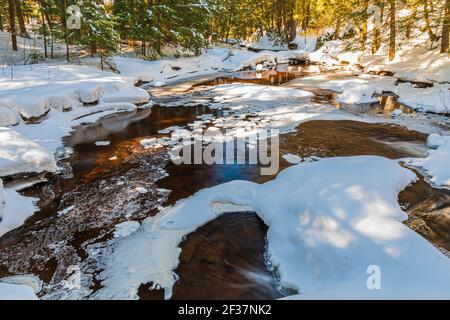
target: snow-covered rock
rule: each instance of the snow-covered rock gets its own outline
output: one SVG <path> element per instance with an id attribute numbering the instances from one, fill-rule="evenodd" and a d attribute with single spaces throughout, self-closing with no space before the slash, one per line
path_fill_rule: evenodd
<path id="1" fill-rule="evenodd" d="M 440 135 L 435 133 L 433 133 L 429 135 L 426 142 L 426 146 L 433 149 L 436 149 L 445 143 L 446 143 L 446 139 Z"/>
<path id="2" fill-rule="evenodd" d="M 282 156 L 285 160 L 291 164 L 297 164 L 302 162 L 302 158 L 296 155 L 292 154 L 286 154 Z"/>
<path id="3" fill-rule="evenodd" d="M 450 299 L 450 260 L 425 239 L 402 223 L 408 216 L 401 209 L 397 201 L 398 193 L 416 179 L 413 172 L 402 167 L 395 161 L 373 156 L 331 158 L 292 166 L 279 174 L 276 179 L 261 185 L 246 181 L 234 181 L 200 191 L 190 198 L 178 202 L 175 206 L 167 208 L 158 215 L 145 220 L 140 230 L 115 242 L 109 256 L 105 257 L 105 268 L 101 275 L 103 287 L 96 294 L 96 298 L 137 298 L 137 291 L 141 283 L 155 282 L 165 289 L 166 298 L 170 297 L 172 287 L 177 279 L 172 270 L 176 269 L 180 252 L 179 244 L 185 236 L 220 215 L 229 212 L 254 210 L 268 226 L 268 257 L 277 271 L 281 286 L 299 291 L 300 295 L 292 297 L 299 299 Z M 374 288 L 371 279 L 376 270 L 381 285 Z"/>
<path id="4" fill-rule="evenodd" d="M 22 225 L 28 217 L 32 215 L 36 210 L 34 203 L 38 199 L 23 196 L 19 194 L 16 190 L 9 188 L 4 188 L 3 193 L 4 201 L 3 212 L 0 212 L 0 237 L 6 233 Z"/>
<path id="5" fill-rule="evenodd" d="M 421 111 L 428 112 L 448 114 L 450 113 L 450 84 L 436 84 L 432 87 L 428 88 L 413 88 L 411 84 L 405 83 L 404 84 L 400 84 L 396 87 L 395 91 L 399 98 L 398 100 L 414 109 Z M 450 73 L 449 75 L 449 82 L 450 80 Z"/>
<path id="6" fill-rule="evenodd" d="M 140 223 L 137 221 L 127 221 L 116 225 L 115 228 L 114 237 L 117 238 L 122 237 L 126 237 L 135 232 L 140 228 Z"/>
<path id="7" fill-rule="evenodd" d="M 24 137 L 16 131 L 9 128 L 0 127 L 0 177 L 11 176 L 20 173 L 31 173 L 54 172 L 56 169 L 56 163 L 53 155 L 48 152 L 38 144 Z"/>
<path id="8" fill-rule="evenodd" d="M 430 135 L 427 141 L 428 146 L 436 148 L 428 151 L 426 158 L 413 158 L 406 161 L 409 165 L 422 168 L 430 178 L 430 180 L 434 185 L 450 188 L 450 140 L 450 136 L 444 136 Z"/>
<path id="9" fill-rule="evenodd" d="M 112 92 L 106 93 L 102 96 L 103 102 L 126 102 L 136 104 L 148 103 L 150 96 L 148 92 L 140 88 L 130 85 L 123 86 L 119 86 L 116 91 Z"/>
<path id="10" fill-rule="evenodd" d="M 16 111 L 4 106 L 0 106 L 0 127 L 5 127 L 17 125 L 20 121 L 20 117 L 19 115 Z"/>

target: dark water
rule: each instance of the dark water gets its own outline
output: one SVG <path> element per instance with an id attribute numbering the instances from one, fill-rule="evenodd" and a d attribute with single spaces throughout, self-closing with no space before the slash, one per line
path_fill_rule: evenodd
<path id="1" fill-rule="evenodd" d="M 86 245 L 109 240 L 116 224 L 130 219 L 140 220 L 157 213 L 158 206 L 171 204 L 204 188 L 237 179 L 264 182 L 275 176 L 261 176 L 258 165 L 173 165 L 163 150 L 144 150 L 139 143 L 140 139 L 163 136 L 157 132 L 172 125 L 184 126 L 203 114 L 222 115 L 204 106 L 163 108 L 157 106 L 148 110 L 118 114 L 105 118 L 94 124 L 79 126 L 65 141 L 66 146 L 73 148 L 73 155 L 59 162 L 66 170 L 49 181 L 27 190 L 25 194 L 40 197 L 39 211 L 21 227 L 0 238 L 0 276 L 25 273 L 34 273 L 47 283 L 55 283 L 64 278 L 67 266 L 86 260 Z M 190 235 L 182 245 L 181 263 L 176 271 L 181 277 L 174 289 L 174 299 L 226 298 L 235 299 L 272 299 L 280 297 L 263 262 L 264 238 L 268 227 L 254 214 L 236 214 L 227 215 L 209 223 Z M 419 155 L 424 149 L 425 135 L 396 126 L 383 124 L 369 124 L 352 121 L 310 121 L 299 126 L 297 132 L 283 135 L 280 140 L 281 154 L 293 153 L 305 158 L 313 155 L 323 157 L 373 154 L 393 158 Z M 438 201 L 433 198 L 433 189 L 420 185 L 402 193 L 401 199 L 422 199 L 409 208 L 415 208 L 426 200 L 430 201 L 421 217 L 432 231 L 419 231 L 432 241 L 438 238 L 442 240 L 449 223 L 433 207 Z M 150 291 L 144 283 L 139 292 L 142 299 L 157 299 L 162 297 L 161 292 Z M 150 192 L 143 194 L 129 192 L 138 187 L 144 187 Z M 274 82 L 284 81 L 285 74 L 276 73 Z M 95 141 L 111 141 L 109 146 L 95 146 Z M 290 165 L 280 158 L 280 170 Z M 75 207 L 67 213 L 60 212 L 67 207 Z M 160 188 L 171 190 L 169 195 Z"/>

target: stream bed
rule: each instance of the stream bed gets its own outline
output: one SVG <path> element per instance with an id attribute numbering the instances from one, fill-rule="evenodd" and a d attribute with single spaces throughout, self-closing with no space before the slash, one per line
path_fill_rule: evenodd
<path id="1" fill-rule="evenodd" d="M 60 298 L 61 282 L 67 279 L 69 266 L 80 265 L 83 273 L 89 274 L 91 292 L 82 298 L 87 298 L 101 287 L 101 282 L 94 277 L 100 270 L 85 249 L 91 245 L 105 242 L 113 237 L 116 224 L 131 220 L 140 221 L 156 214 L 163 207 L 190 196 L 202 189 L 238 179 L 262 183 L 272 179 L 276 176 L 261 176 L 259 166 L 250 164 L 176 165 L 171 162 L 165 148 L 146 149 L 139 143 L 143 139 L 164 137 L 160 131 L 172 126 L 183 127 L 207 114 L 219 119 L 226 110 L 208 107 L 204 104 L 163 107 L 175 97 L 165 97 L 161 104 L 150 109 L 112 115 L 90 124 L 77 127 L 71 135 L 65 138 L 65 146 L 70 151 L 67 156 L 59 161 L 60 172 L 46 181 L 24 190 L 22 194 L 39 198 L 38 210 L 24 225 L 0 238 L 0 277 L 21 274 L 36 274 L 46 285 L 41 295 L 45 298 Z M 267 270 L 264 258 L 266 226 L 255 213 L 236 213 L 220 217 L 189 235 L 181 245 L 180 265 L 175 271 L 179 278 L 174 287 L 173 299 L 277 299 L 287 294 L 278 290 L 272 274 Z M 280 138 L 280 155 L 291 153 L 303 158 L 366 155 L 376 155 L 394 159 L 424 156 L 427 149 L 425 143 L 428 135 L 391 124 L 344 120 L 311 120 L 298 125 L 294 132 L 282 134 Z M 411 217 L 406 223 L 430 241 L 446 249 L 450 250 L 450 239 L 446 231 L 450 226 L 450 192 L 431 188 L 422 178 L 399 194 L 399 201 Z M 305 74 L 297 69 L 292 71 L 268 71 L 265 75 L 257 77 L 251 71 L 202 83 L 194 88 L 193 94 L 208 86 L 238 82 L 268 85 L 282 85 Z M 151 284 L 142 284 L 138 294 L 141 299 L 163 299 L 163 293 Z M 318 90 L 315 98 L 317 103 L 334 104 L 334 97 Z M 280 156 L 280 170 L 292 165 Z M 106 143 L 95 145 L 99 140 Z"/>

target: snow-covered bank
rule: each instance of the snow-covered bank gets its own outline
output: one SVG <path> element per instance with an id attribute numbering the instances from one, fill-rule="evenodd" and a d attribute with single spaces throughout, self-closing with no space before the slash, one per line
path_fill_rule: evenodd
<path id="1" fill-rule="evenodd" d="M 0 300 L 39 300 L 34 292 L 34 290 L 30 286 L 4 283 L 0 283 Z"/>
<path id="2" fill-rule="evenodd" d="M 12 73 L 12 77 L 8 75 L 0 78 L 0 105 L 18 113 L 25 119 L 39 117 L 45 114 L 52 108 L 62 111 L 82 107 L 84 103 L 94 103 L 102 99 L 106 102 L 118 102 L 145 103 L 150 99 L 147 92 L 134 86 L 132 81 L 122 76 L 112 73 L 85 66 L 60 64 L 40 64 L 36 65 L 15 66 Z"/>
<path id="3" fill-rule="evenodd" d="M 42 288 L 42 282 L 37 277 L 30 275 L 19 275 L 17 276 L 13 276 L 0 279 L 0 300 L 38 300 L 38 297 L 36 295 Z"/>
<path id="4" fill-rule="evenodd" d="M 157 216 L 145 220 L 138 231 L 126 237 L 113 240 L 111 249 L 106 257 L 105 269 L 101 274 L 103 288 L 96 294 L 96 298 L 137 298 L 137 291 L 141 283 L 156 283 L 166 290 L 166 298 L 170 297 L 172 287 L 177 278 L 172 271 L 178 266 L 179 245 L 183 237 L 220 215 L 229 212 L 254 210 L 268 225 L 268 256 L 279 277 L 281 286 L 298 290 L 301 294 L 294 298 L 334 299 L 338 298 L 363 299 L 448 299 L 450 282 L 450 260 L 429 243 L 402 223 L 408 216 L 400 208 L 397 201 L 397 194 L 415 179 L 415 175 L 394 161 L 372 156 L 332 158 L 293 166 L 281 172 L 275 180 L 261 185 L 245 181 L 235 181 L 200 191 L 192 197 L 178 202 L 175 206 L 167 208 Z M 372 265 L 380 269 L 381 289 L 370 290 L 367 285 L 369 276 L 368 270 Z"/>
<path id="5" fill-rule="evenodd" d="M 398 83 L 396 78 L 387 76 L 379 76 L 366 74 L 362 74 L 358 76 L 349 76 L 331 80 L 325 75 L 319 74 L 315 75 L 311 75 L 291 81 L 288 86 L 295 86 L 296 84 L 313 85 L 323 89 L 331 90 L 338 93 L 338 101 L 347 104 L 360 104 L 373 103 L 378 101 L 378 95 L 385 93 L 389 93 L 397 96 L 398 101 L 417 111 L 445 114 L 450 114 L 450 84 L 441 84 L 435 83 L 432 87 L 426 88 L 417 88 L 411 83 Z"/>
<path id="6" fill-rule="evenodd" d="M 62 147 L 62 138 L 70 133 L 79 124 L 95 121 L 104 116 L 117 112 L 138 110 L 137 104 L 147 103 L 150 97 L 147 91 L 134 86 L 134 82 L 127 77 L 85 66 L 60 64 L 14 66 L 11 73 L 3 74 L 0 80 L 0 177 L 8 177 L 23 174 L 50 172 L 56 172 L 55 152 Z M 0 235 L 20 226 L 34 211 L 33 200 L 21 196 L 14 190 L 5 190 L 4 199 L 6 205 L 0 224 Z M 32 123 L 24 121 L 31 118 L 40 120 Z"/>
<path id="7" fill-rule="evenodd" d="M 135 81 L 149 82 L 155 86 L 159 86 L 194 77 L 214 74 L 220 71 L 236 71 L 251 67 L 255 67 L 259 64 L 267 64 L 274 65 L 278 63 L 286 63 L 291 59 L 309 59 L 309 53 L 305 50 L 284 51 L 280 52 L 262 51 L 257 53 L 245 50 L 213 48 L 215 49 L 209 49 L 199 56 L 190 58 L 166 60 L 146 61 L 139 59 L 119 57 L 115 57 L 114 60 L 122 75 L 126 76 Z"/>

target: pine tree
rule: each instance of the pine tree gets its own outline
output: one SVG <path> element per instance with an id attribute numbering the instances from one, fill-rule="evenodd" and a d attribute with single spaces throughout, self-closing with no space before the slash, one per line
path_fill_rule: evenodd
<path id="1" fill-rule="evenodd" d="M 101 56 L 103 62 L 103 57 L 107 57 L 117 52 L 119 48 L 120 40 L 118 33 L 115 29 L 115 21 L 113 16 L 107 11 L 103 2 L 99 0 L 91 1 L 84 0 L 80 2 L 81 14 L 81 23 L 82 29 L 79 31 L 72 32 L 71 36 L 74 36 L 76 44 L 84 45 L 90 48 L 92 57 L 97 53 Z"/>

